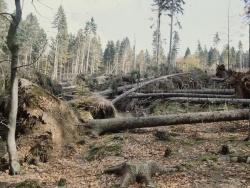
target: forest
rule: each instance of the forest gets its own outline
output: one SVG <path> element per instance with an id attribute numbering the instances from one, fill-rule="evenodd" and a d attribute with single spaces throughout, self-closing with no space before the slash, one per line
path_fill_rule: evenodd
<path id="1" fill-rule="evenodd" d="M 204 20 L 208 15 L 199 13 L 198 7 L 213 3 L 202 1 L 196 8 L 193 0 L 150 0 L 150 3 L 142 0 L 138 0 L 137 5 L 142 9 L 128 14 L 145 14 L 143 8 L 150 10 L 149 21 L 126 20 L 141 28 L 147 23 L 148 30 L 137 36 L 131 37 L 130 31 L 136 28 L 124 30 L 122 25 L 113 25 L 109 19 L 108 6 L 117 4 L 117 9 L 126 7 L 120 2 L 127 2 L 129 6 L 133 6 L 130 0 L 107 0 L 107 8 L 98 0 L 92 2 L 102 17 L 107 17 L 107 21 L 103 23 L 86 9 L 82 9 L 81 14 L 88 15 L 86 19 L 72 28 L 72 20 L 78 6 L 88 5 L 89 0 L 70 2 L 75 11 L 69 13 L 69 0 L 51 2 L 44 0 L 11 0 L 0 0 L 0 188 L 119 188 L 133 188 L 148 187 L 153 188 L 230 187 L 234 188 L 250 186 L 250 24 L 250 0 L 223 0 L 224 6 L 218 6 L 218 20 L 198 26 L 203 32 L 208 28 L 210 33 L 198 34 L 193 20 L 187 21 L 193 10 L 197 11 Z M 220 12 L 226 12 L 224 20 L 225 33 L 220 31 Z M 240 32 L 233 33 L 234 18 L 238 19 L 237 23 L 243 24 L 244 28 L 234 25 Z M 105 36 L 104 25 L 111 25 L 112 34 Z M 45 20 L 49 13 L 43 10 L 53 11 L 52 21 Z M 119 18 L 115 11 L 111 13 L 114 20 Z M 120 38 L 114 35 L 115 31 L 119 33 L 123 30 Z M 229 7 L 237 1 L 240 7 Z M 147 31 L 151 31 L 151 37 L 145 38 Z M 238 14 L 232 18 L 232 9 Z"/>

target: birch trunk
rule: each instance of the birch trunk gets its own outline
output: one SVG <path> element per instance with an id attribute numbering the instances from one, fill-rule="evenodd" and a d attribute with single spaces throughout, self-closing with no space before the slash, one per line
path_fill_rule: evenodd
<path id="1" fill-rule="evenodd" d="M 7 142 L 9 158 L 10 171 L 8 172 L 12 175 L 16 175 L 19 174 L 20 170 L 20 163 L 19 165 L 17 150 L 15 137 L 16 129 L 17 114 L 18 104 L 18 82 L 17 73 L 18 59 L 19 47 L 17 41 L 17 30 L 22 16 L 22 12 L 20 0 L 15 0 L 15 4 L 16 10 L 15 14 L 13 14 L 13 19 L 10 24 L 8 33 L 7 38 L 7 45 L 11 53 L 11 73 L 10 94 L 10 105 L 8 123 L 8 127 L 9 129 L 7 138 Z"/>

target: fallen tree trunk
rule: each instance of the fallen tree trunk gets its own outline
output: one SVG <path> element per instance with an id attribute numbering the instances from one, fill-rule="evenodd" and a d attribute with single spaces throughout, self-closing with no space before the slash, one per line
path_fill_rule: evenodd
<path id="1" fill-rule="evenodd" d="M 231 95 L 235 94 L 235 90 L 233 89 L 196 89 L 192 90 L 186 89 L 188 90 L 172 90 L 168 92 L 177 93 L 189 93 L 204 94 L 218 94 L 227 95 Z"/>
<path id="2" fill-rule="evenodd" d="M 168 98 L 168 100 L 173 101 L 183 102 L 198 103 L 210 103 L 219 104 L 223 103 L 240 104 L 238 103 L 243 104 L 250 104 L 250 99 L 246 99 L 230 98 L 196 98 L 180 97 L 171 97 L 173 98 Z"/>
<path id="3" fill-rule="evenodd" d="M 151 127 L 166 126 L 183 124 L 204 123 L 216 122 L 225 121 L 229 121 L 244 120 L 249 119 L 249 109 L 243 109 L 239 110 L 223 111 L 210 112 L 192 113 L 182 114 L 178 114 L 163 116 L 142 117 L 140 118 L 119 118 L 99 120 L 92 120 L 83 125 L 92 129 L 93 133 L 100 135 L 107 133 L 112 133 L 130 129 L 143 128 Z"/>
<path id="4" fill-rule="evenodd" d="M 185 97 L 206 98 L 235 98 L 235 96 L 233 95 L 221 95 L 211 94 L 207 94 L 185 93 L 145 93 L 134 93 L 127 97 L 132 98 L 146 98 L 150 97 L 155 98 L 162 98 L 179 97 Z"/>
<path id="5" fill-rule="evenodd" d="M 214 77 L 210 79 L 213 81 L 218 82 L 223 82 L 227 79 L 225 78 Z"/>
<path id="6" fill-rule="evenodd" d="M 129 85 L 121 86 L 117 88 L 117 92 L 122 92 L 126 90 L 130 89 L 138 85 L 140 83 L 136 84 L 133 84 Z M 107 89 L 105 90 L 100 92 L 96 92 L 96 94 L 100 95 L 105 96 L 109 95 L 113 93 L 113 90 L 111 89 Z"/>
<path id="7" fill-rule="evenodd" d="M 139 84 L 135 87 L 131 89 L 119 96 L 113 100 L 112 101 L 113 104 L 117 103 L 119 101 L 127 96 L 131 93 L 132 93 L 141 88 L 149 84 L 165 79 L 170 78 L 177 76 L 179 76 L 188 74 L 190 73 L 176 73 L 178 74 L 173 74 L 164 76 L 150 80 Z"/>
<path id="8" fill-rule="evenodd" d="M 145 79 L 140 79 L 140 82 L 139 83 L 131 84 L 123 86 L 118 87 L 117 90 L 118 93 L 126 91 L 134 87 L 135 87 L 140 84 L 144 82 L 143 81 L 145 82 Z M 103 91 L 97 92 L 96 93 L 96 94 L 104 96 L 111 95 L 114 91 L 110 88 Z M 150 79 L 154 79 L 154 77 L 149 77 L 151 78 L 147 78 L 146 80 Z"/>

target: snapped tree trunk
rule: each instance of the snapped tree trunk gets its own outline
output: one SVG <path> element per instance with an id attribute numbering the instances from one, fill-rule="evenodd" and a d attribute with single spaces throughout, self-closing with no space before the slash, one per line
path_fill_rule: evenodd
<path id="1" fill-rule="evenodd" d="M 139 84 L 135 87 L 131 89 L 119 96 L 113 100 L 112 101 L 113 105 L 114 104 L 118 102 L 122 99 L 126 97 L 131 93 L 132 93 L 141 88 L 147 85 L 158 81 L 161 80 L 177 76 L 185 75 L 186 74 L 190 74 L 188 73 L 178 73 L 176 74 L 168 75 L 153 79 Z"/>
<path id="2" fill-rule="evenodd" d="M 155 98 L 166 98 L 175 97 L 179 97 L 202 98 L 235 98 L 235 96 L 233 95 L 222 95 L 208 94 L 204 94 L 182 93 L 145 93 L 147 94 L 141 93 L 134 93 L 130 95 L 129 98 L 150 98 L 148 97 Z"/>
<path id="3" fill-rule="evenodd" d="M 113 133 L 118 132 L 124 130 L 140 128 L 156 127 L 163 126 L 178 125 L 182 124 L 205 123 L 215 122 L 228 121 L 245 120 L 249 119 L 249 109 L 242 109 L 240 110 L 222 111 L 210 112 L 192 113 L 182 114 L 178 114 L 163 116 L 142 117 L 140 118 L 116 118 L 112 119 L 94 120 L 89 121 L 86 125 L 85 123 L 84 126 L 88 127 L 92 130 L 94 134 L 101 135 L 107 133 Z"/>
<path id="4" fill-rule="evenodd" d="M 17 30 L 22 16 L 22 12 L 20 0 L 15 0 L 16 12 L 11 16 L 13 17 L 11 22 L 10 25 L 7 37 L 7 45 L 11 53 L 11 74 L 10 95 L 10 104 L 8 124 L 9 131 L 8 132 L 7 142 L 9 158 L 10 171 L 8 172 L 12 175 L 17 175 L 20 171 L 20 166 L 19 164 L 15 138 L 16 126 L 17 113 L 18 105 L 18 82 L 17 73 L 18 59 L 19 47 L 17 41 Z"/>

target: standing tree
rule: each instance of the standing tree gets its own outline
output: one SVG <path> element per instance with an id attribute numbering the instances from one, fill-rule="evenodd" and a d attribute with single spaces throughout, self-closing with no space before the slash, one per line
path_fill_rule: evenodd
<path id="1" fill-rule="evenodd" d="M 156 63 L 158 67 L 159 64 L 159 60 L 160 48 L 161 32 L 161 18 L 162 12 L 166 5 L 167 1 L 165 0 L 154 0 L 153 6 L 156 7 L 157 7 L 157 21 L 156 38 Z"/>
<path id="2" fill-rule="evenodd" d="M 169 15 L 171 21 L 170 22 L 170 37 L 169 48 L 168 61 L 168 65 L 172 66 L 170 65 L 172 65 L 171 59 L 172 61 L 172 49 L 173 31 L 174 21 L 174 17 L 179 14 L 183 14 L 184 8 L 183 10 L 183 5 L 185 4 L 184 0 L 165 0 L 166 2 L 164 8 L 164 10 L 168 13 L 168 17 Z M 180 27 L 180 23 L 177 19 L 177 23 Z"/>
<path id="3" fill-rule="evenodd" d="M 243 66 L 243 56 L 244 52 L 243 49 L 243 45 L 241 41 L 239 41 L 238 46 L 238 51 L 236 57 L 236 63 L 237 67 L 239 67 L 241 71 L 242 71 L 244 67 Z"/>
<path id="4" fill-rule="evenodd" d="M 37 17 L 31 13 L 27 16 L 25 20 L 20 23 L 20 28 L 18 31 L 18 38 L 20 45 L 20 53 L 25 55 L 20 57 L 20 59 L 24 65 L 30 64 L 38 58 L 40 51 L 47 42 L 47 36 L 44 30 L 39 25 Z"/>
<path id="5" fill-rule="evenodd" d="M 67 61 L 68 49 L 69 38 L 68 33 L 66 16 L 64 10 L 62 6 L 60 6 L 55 16 L 55 18 L 53 22 L 53 27 L 57 29 L 57 33 L 55 43 L 55 45 L 54 50 L 55 48 L 54 57 L 54 67 L 52 79 L 58 79 L 58 67 L 59 69 L 59 79 L 61 79 L 64 66 Z"/>
<path id="6" fill-rule="evenodd" d="M 153 49 L 153 58 L 156 59 L 157 59 L 157 55 L 158 57 L 158 63 L 159 65 L 163 64 L 166 59 L 166 56 L 165 56 L 163 47 L 161 38 L 160 38 L 158 43 L 157 32 L 156 30 L 153 34 L 153 43 L 152 41 Z M 159 68 L 159 66 L 156 67 Z"/>
<path id="7" fill-rule="evenodd" d="M 216 49 L 221 40 L 219 36 L 219 35 L 218 31 L 214 36 L 213 41 L 214 46 Z"/>
<path id="8" fill-rule="evenodd" d="M 191 55 L 191 51 L 189 47 L 188 47 L 185 52 L 184 58 L 186 59 L 187 57 Z"/>
<path id="9" fill-rule="evenodd" d="M 106 72 L 107 74 L 111 74 L 112 72 L 112 67 L 114 63 L 115 59 L 115 46 L 113 41 L 108 41 L 108 43 L 104 52 L 103 58 L 103 62 L 104 62 L 106 68 Z"/>
<path id="10" fill-rule="evenodd" d="M 214 35 L 213 42 L 215 50 L 219 51 L 218 50 L 217 48 L 221 40 L 219 36 L 219 33 L 218 32 Z M 216 64 L 218 64 L 219 60 L 219 53 L 216 53 L 216 57 L 217 55 L 216 60 Z"/>
<path id="11" fill-rule="evenodd" d="M 179 35 L 177 31 L 174 32 L 173 43 L 172 50 L 172 54 L 171 58 L 172 58 L 171 62 L 173 62 L 173 66 L 176 67 L 176 59 L 178 54 L 179 46 L 179 42 L 180 40 Z"/>
<path id="12" fill-rule="evenodd" d="M 248 68 L 250 72 L 250 20 L 249 22 L 250 18 L 250 0 L 244 0 L 245 4 L 245 16 L 246 16 L 249 27 L 249 46 L 248 61 Z"/>
<path id="13" fill-rule="evenodd" d="M 91 37 L 96 35 L 97 26 L 93 17 L 92 16 L 91 20 L 86 23 L 85 29 L 84 33 L 85 31 L 86 39 L 87 37 L 89 41 L 88 43 L 87 58 L 86 62 L 85 73 L 88 73 L 89 69 L 89 65 L 90 51 L 92 39 L 93 38 Z"/>
<path id="14" fill-rule="evenodd" d="M 19 47 L 17 39 L 17 30 L 22 17 L 22 11 L 21 4 L 20 0 L 15 0 L 15 13 L 13 14 L 4 13 L 0 13 L 1 16 L 10 16 L 11 19 L 7 37 L 7 44 L 9 51 L 10 49 L 11 57 L 11 69 L 10 94 L 10 99 L 8 124 L 7 126 L 9 130 L 8 131 L 7 144 L 8 148 L 9 160 L 9 165 L 10 169 L 9 173 L 12 175 L 17 175 L 20 171 L 20 163 L 19 165 L 17 150 L 15 137 L 16 129 L 17 112 L 18 106 L 18 84 L 17 71 L 18 61 Z"/>

